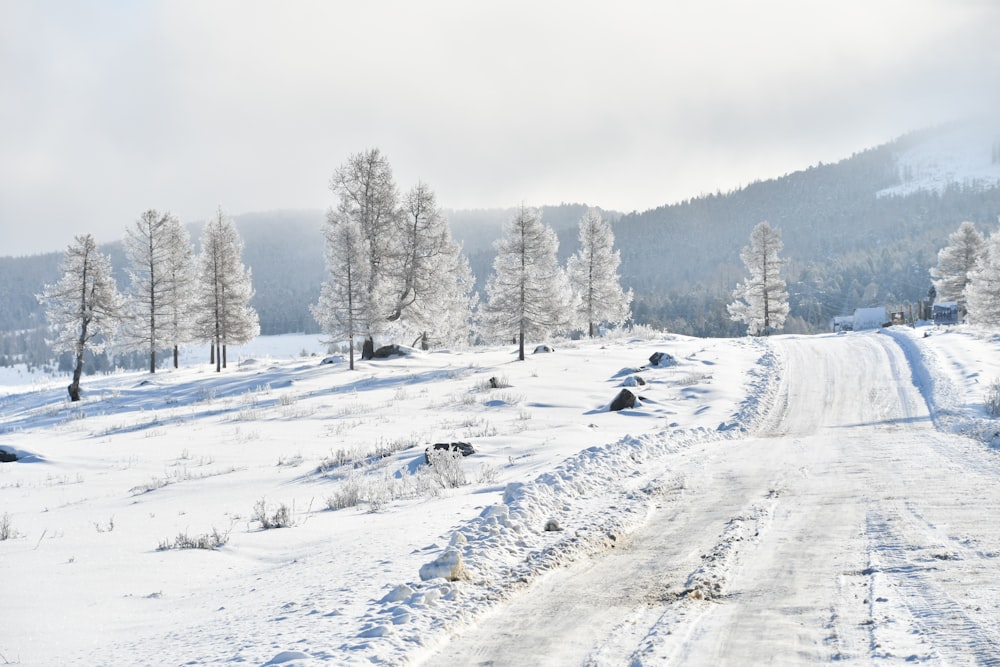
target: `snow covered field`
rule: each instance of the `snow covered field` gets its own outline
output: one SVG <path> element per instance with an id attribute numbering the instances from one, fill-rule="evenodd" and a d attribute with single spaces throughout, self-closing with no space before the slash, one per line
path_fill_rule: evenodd
<path id="1" fill-rule="evenodd" d="M 324 364 L 316 337 L 274 337 L 231 355 L 237 363 L 218 375 L 206 363 L 175 370 L 84 378 L 84 402 L 67 404 L 64 379 L 16 381 L 0 389 L 0 447 L 23 458 L 0 466 L 0 561 L 6 567 L 0 609 L 0 664 L 183 665 L 214 664 L 716 664 L 854 662 L 987 663 L 1000 653 L 1000 528 L 1000 463 L 987 445 L 994 422 L 982 407 L 986 386 L 1000 375 L 1000 340 L 972 330 L 895 329 L 880 334 L 704 340 L 668 335 L 573 343 L 515 362 L 512 348 L 424 353 L 359 364 Z M 428 443 L 472 442 L 474 455 L 423 466 Z M 617 414 L 605 409 L 622 385 L 638 374 L 640 405 Z M 659 350 L 675 356 L 676 364 L 651 368 L 648 357 Z"/>

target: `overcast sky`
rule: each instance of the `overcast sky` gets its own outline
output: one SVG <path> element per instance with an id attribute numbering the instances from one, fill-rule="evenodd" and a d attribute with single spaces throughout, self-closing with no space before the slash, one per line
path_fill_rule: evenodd
<path id="1" fill-rule="evenodd" d="M 185 222 L 207 218 L 219 203 L 233 214 L 280 208 L 326 208 L 333 203 L 328 177 L 351 154 L 376 146 L 388 155 L 401 190 L 422 179 L 447 209 L 578 202 L 623 211 L 642 210 L 839 159 L 912 130 L 1000 110 L 1000 4 L 992 0 L 678 1 L 357 1 L 137 0 L 101 1 L 0 0 L 0 256 L 64 249 L 78 233 L 92 232 L 100 242 L 115 240 L 146 208 L 171 209 Z"/>

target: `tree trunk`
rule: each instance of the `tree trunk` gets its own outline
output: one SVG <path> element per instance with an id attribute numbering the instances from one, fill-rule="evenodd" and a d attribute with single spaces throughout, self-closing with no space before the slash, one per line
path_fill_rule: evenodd
<path id="1" fill-rule="evenodd" d="M 176 370 L 179 366 L 179 349 L 176 343 L 173 347 L 173 366 Z"/>
<path id="2" fill-rule="evenodd" d="M 68 394 L 69 392 L 71 402 L 75 402 L 80 401 L 81 397 L 80 388 L 80 381 L 82 373 L 83 363 L 83 357 L 82 353 L 77 355 L 76 360 L 76 364 L 74 370 L 72 383 L 68 387 Z"/>
<path id="3" fill-rule="evenodd" d="M 156 367 L 156 354 L 155 350 L 151 348 L 150 355 L 150 373 L 155 373 Z"/>
<path id="4" fill-rule="evenodd" d="M 523 318 L 520 323 L 520 329 L 518 337 L 519 351 L 519 360 L 522 361 L 525 359 L 524 347 L 525 329 L 525 324 Z"/>
<path id="5" fill-rule="evenodd" d="M 364 339 L 362 354 L 362 358 L 366 360 L 374 359 L 374 344 L 372 336 L 369 336 Z"/>
<path id="6" fill-rule="evenodd" d="M 227 346 L 224 342 L 222 345 L 222 367 L 225 368 L 227 367 Z"/>

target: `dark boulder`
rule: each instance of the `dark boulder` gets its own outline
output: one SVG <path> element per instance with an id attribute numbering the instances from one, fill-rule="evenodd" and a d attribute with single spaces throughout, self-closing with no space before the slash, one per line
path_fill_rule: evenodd
<path id="1" fill-rule="evenodd" d="M 677 363 L 675 358 L 670 354 L 658 351 L 652 354 L 649 359 L 650 363 L 654 366 L 671 366 Z"/>
<path id="2" fill-rule="evenodd" d="M 379 358 L 377 359 L 387 358 L 391 356 L 402 356 L 404 353 L 398 344 L 392 344 L 380 347 L 373 352 L 373 358 Z"/>
<path id="3" fill-rule="evenodd" d="M 609 407 L 609 411 L 619 411 L 625 409 L 632 408 L 635 406 L 637 398 L 635 394 L 629 390 L 623 388 L 611 403 Z"/>
<path id="4" fill-rule="evenodd" d="M 461 453 L 463 457 L 471 455 L 475 453 L 473 446 L 469 443 L 465 442 L 452 442 L 448 443 L 435 443 L 425 449 L 425 461 L 429 466 L 431 463 L 430 452 L 438 450 L 456 452 Z"/>
<path id="5" fill-rule="evenodd" d="M 555 351 L 553 347 L 545 344 L 536 346 L 533 353 L 537 354 L 540 353 L 550 353 Z"/>
<path id="6" fill-rule="evenodd" d="M 8 451 L 4 449 L 0 448 L 0 463 L 13 462 L 18 460 L 16 453 Z"/>

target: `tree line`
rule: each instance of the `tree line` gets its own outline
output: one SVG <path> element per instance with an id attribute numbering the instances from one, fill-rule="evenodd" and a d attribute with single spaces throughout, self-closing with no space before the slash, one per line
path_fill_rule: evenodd
<path id="1" fill-rule="evenodd" d="M 362 358 L 372 358 L 376 338 L 410 341 L 420 348 L 514 338 L 523 361 L 525 340 L 577 328 L 593 336 L 601 324 L 619 325 L 628 319 L 632 293 L 622 289 L 618 272 L 620 258 L 609 223 L 595 210 L 588 210 L 579 223 L 580 249 L 563 268 L 557 260 L 558 239 L 534 209 L 522 205 L 506 226 L 504 237 L 496 242 L 494 268 L 481 304 L 468 263 L 428 185 L 420 182 L 401 195 L 395 183 L 390 163 L 378 148 L 352 155 L 332 175 L 329 186 L 336 198 L 324 224 L 326 276 L 311 312 L 332 346 L 347 343 L 350 369 L 355 367 L 355 341 L 362 340 Z M 260 333 L 259 316 L 250 303 L 254 294 L 251 271 L 243 262 L 243 243 L 233 221 L 221 208 L 203 229 L 200 252 L 196 255 L 188 233 L 173 213 L 149 209 L 127 228 L 124 244 L 129 286 L 120 294 L 108 255 L 100 252 L 91 234 L 78 235 L 64 253 L 58 282 L 47 284 L 37 298 L 44 305 L 55 348 L 72 353 L 73 380 L 68 388 L 71 401 L 79 401 L 84 361 L 116 340 L 129 350 L 145 350 L 151 374 L 156 372 L 158 351 L 171 349 L 176 369 L 181 344 L 207 342 L 217 373 L 226 367 L 227 346 L 246 343 Z"/>
<path id="2" fill-rule="evenodd" d="M 88 352 L 96 353 L 120 336 L 127 348 L 147 350 L 150 373 L 157 371 L 157 352 L 165 346 L 173 348 L 173 364 L 177 367 L 179 345 L 196 341 L 210 343 L 210 360 L 220 372 L 226 365 L 226 346 L 248 342 L 259 334 L 258 317 L 249 303 L 252 296 L 251 273 L 241 262 L 242 242 L 232 220 L 221 208 L 203 230 L 200 253 L 196 257 L 187 231 L 173 214 L 147 210 L 126 230 L 125 250 L 129 265 L 129 286 L 124 294 L 119 292 L 108 255 L 100 252 L 92 234 L 78 235 L 66 250 L 61 266 L 62 277 L 58 282 L 46 285 L 38 298 L 44 304 L 57 351 L 70 351 L 73 357 L 73 379 L 68 388 L 71 402 L 81 400 L 80 382 Z"/>

